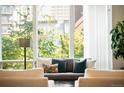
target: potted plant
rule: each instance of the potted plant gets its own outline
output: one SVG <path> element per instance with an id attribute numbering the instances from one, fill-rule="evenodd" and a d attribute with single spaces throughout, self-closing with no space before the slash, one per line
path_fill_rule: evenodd
<path id="1" fill-rule="evenodd" d="M 120 57 L 124 59 L 124 21 L 119 21 L 116 25 L 111 31 L 112 32 L 110 32 L 112 36 L 111 35 L 111 39 L 112 41 L 111 46 L 113 53 L 114 57 L 117 59 Z"/>

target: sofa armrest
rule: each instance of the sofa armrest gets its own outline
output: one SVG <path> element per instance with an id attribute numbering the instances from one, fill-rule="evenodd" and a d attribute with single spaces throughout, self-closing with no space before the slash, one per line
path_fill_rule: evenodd
<path id="1" fill-rule="evenodd" d="M 26 77 L 28 78 L 23 77 L 25 78 L 21 78 L 11 77 L 13 78 L 7 77 L 2 77 L 4 78 L 0 78 L 0 87 L 48 87 L 48 78 L 46 77 L 42 77 L 32 78 Z"/>
<path id="2" fill-rule="evenodd" d="M 86 78 L 85 77 L 83 78 L 84 77 L 79 77 L 78 81 L 79 83 L 79 87 L 122 87 L 123 86 L 124 88 L 124 78 L 104 78 L 106 77 L 102 78 L 98 78 L 92 77 L 88 78 L 90 77 Z"/>

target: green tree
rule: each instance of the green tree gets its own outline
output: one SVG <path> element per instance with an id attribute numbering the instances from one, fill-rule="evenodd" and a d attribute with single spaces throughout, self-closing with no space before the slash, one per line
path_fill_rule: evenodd
<path id="1" fill-rule="evenodd" d="M 56 46 L 55 46 L 53 41 L 55 40 L 53 39 L 54 35 L 52 32 L 54 31 L 52 30 L 47 31 L 47 33 L 45 33 L 46 31 L 42 29 L 41 28 L 38 32 L 40 38 L 38 42 L 39 44 L 38 43 L 39 47 L 39 56 L 44 57 L 52 57 L 52 55 L 53 55 L 56 48 Z M 50 38 L 50 36 L 47 35 L 49 35 L 52 34 Z"/>
<path id="2" fill-rule="evenodd" d="M 83 31 L 75 31 L 74 34 L 74 46 L 75 44 L 74 48 L 75 46 L 74 50 L 75 54 L 75 58 L 81 58 L 85 55 L 83 55 L 84 51 L 84 47 L 83 42 L 84 41 L 83 38 Z"/>
<path id="3" fill-rule="evenodd" d="M 17 13 L 20 17 L 19 23 L 17 22 L 18 20 L 16 21 L 12 24 L 10 26 L 9 31 L 10 29 L 10 34 L 8 35 L 4 35 L 2 38 L 2 50 L 3 48 L 2 53 L 3 51 L 2 56 L 3 60 L 22 60 L 24 56 L 23 49 L 24 48 L 19 47 L 19 43 L 18 40 L 20 37 L 23 38 L 27 38 L 31 39 L 32 31 L 32 21 L 28 20 L 30 16 L 30 10 L 27 6 L 27 11 L 25 12 L 21 11 L 23 12 L 18 12 L 17 10 Z M 24 67 L 22 63 L 4 63 L 3 69 L 4 68 L 16 68 L 16 69 Z M 33 57 L 33 52 L 32 48 L 27 48 L 27 60 L 30 59 L 34 58 Z M 30 63 L 26 63 L 29 64 L 26 66 L 30 68 L 32 67 Z"/>

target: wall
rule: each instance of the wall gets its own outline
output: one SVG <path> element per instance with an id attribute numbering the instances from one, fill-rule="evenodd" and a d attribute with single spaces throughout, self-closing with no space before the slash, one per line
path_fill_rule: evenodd
<path id="1" fill-rule="evenodd" d="M 112 8 L 112 26 L 114 27 L 118 21 L 124 20 L 124 5 L 113 5 Z M 124 59 L 121 58 L 117 60 L 113 57 L 113 69 L 121 69 L 119 68 L 124 67 Z"/>
<path id="2" fill-rule="evenodd" d="M 79 20 L 81 18 L 83 10 L 83 6 L 81 5 L 75 5 L 75 22 Z"/>

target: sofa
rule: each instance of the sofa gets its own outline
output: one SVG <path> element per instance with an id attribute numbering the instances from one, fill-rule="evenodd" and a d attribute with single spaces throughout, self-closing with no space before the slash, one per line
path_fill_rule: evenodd
<path id="1" fill-rule="evenodd" d="M 79 77 L 77 81 L 75 81 L 75 87 L 124 87 L 124 70 L 104 70 L 90 69 L 86 69 L 85 72 L 84 77 Z"/>
<path id="2" fill-rule="evenodd" d="M 48 78 L 46 77 L 44 77 L 43 68 L 36 68 L 38 69 L 24 70 L 0 70 L 0 87 L 48 87 Z"/>
<path id="3" fill-rule="evenodd" d="M 60 59 L 44 58 L 38 58 L 37 61 L 37 67 L 42 67 L 43 69 L 43 64 L 48 64 L 46 65 L 54 64 L 58 64 L 58 72 L 54 73 L 45 72 L 44 75 L 46 78 L 47 76 L 49 80 L 76 80 L 79 78 L 77 77 L 84 76 L 84 70 L 87 68 L 93 68 L 95 64 L 95 60 L 91 59 L 92 58 L 84 59 L 80 59 L 82 60 L 76 59 L 68 59 L 70 58 L 64 59 Z"/>

